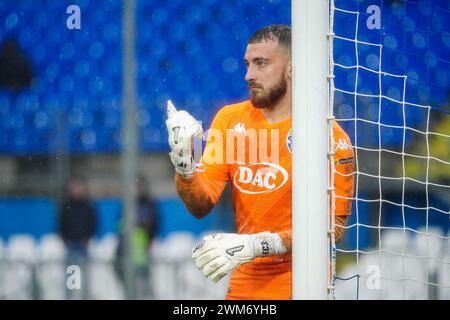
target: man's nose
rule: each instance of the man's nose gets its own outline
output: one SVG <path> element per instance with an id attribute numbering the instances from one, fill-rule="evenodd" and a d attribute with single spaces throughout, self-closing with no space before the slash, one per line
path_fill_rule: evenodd
<path id="1" fill-rule="evenodd" d="M 254 75 L 253 69 L 250 65 L 247 69 L 245 77 L 245 79 L 248 83 L 248 81 L 256 80 L 255 73 Z"/>

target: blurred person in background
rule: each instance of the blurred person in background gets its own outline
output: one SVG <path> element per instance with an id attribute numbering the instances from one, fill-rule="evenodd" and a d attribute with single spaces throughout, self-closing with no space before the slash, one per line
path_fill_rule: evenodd
<path id="1" fill-rule="evenodd" d="M 20 51 L 14 39 L 9 37 L 4 43 L 1 49 L 0 56 L 0 87 L 15 92 L 28 88 L 31 84 L 33 76 L 31 67 L 27 59 Z"/>
<path id="2" fill-rule="evenodd" d="M 148 181 L 143 175 L 139 175 L 135 182 L 135 186 L 137 194 L 137 206 L 136 227 L 132 238 L 133 252 L 133 262 L 135 267 L 137 280 L 137 296 L 140 297 L 151 294 L 150 290 L 149 281 L 150 270 L 149 251 L 151 245 L 157 234 L 159 224 L 158 213 L 155 203 L 148 191 Z M 122 218 L 119 225 L 120 231 L 119 244 L 117 249 L 116 270 L 118 275 L 122 282 L 124 282 L 124 274 L 123 265 L 125 256 L 124 252 L 125 248 L 123 229 L 123 220 Z"/>
<path id="3" fill-rule="evenodd" d="M 76 265 L 80 267 L 82 274 L 82 292 L 83 298 L 87 298 L 88 294 L 87 281 L 83 281 L 87 278 L 87 271 L 88 245 L 90 240 L 94 237 L 97 227 L 97 221 L 94 207 L 89 197 L 87 184 L 84 178 L 78 176 L 71 178 L 68 184 L 67 193 L 60 211 L 59 222 L 59 233 L 66 246 L 67 252 L 67 265 Z M 67 298 L 72 297 L 69 292 Z"/>

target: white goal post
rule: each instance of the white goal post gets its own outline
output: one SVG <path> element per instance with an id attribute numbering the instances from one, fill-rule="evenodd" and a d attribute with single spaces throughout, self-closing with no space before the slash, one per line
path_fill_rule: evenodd
<path id="1" fill-rule="evenodd" d="M 375 0 L 371 3 L 354 0 L 292 0 L 293 142 L 292 167 L 293 299 L 450 299 L 450 150 L 450 60 L 447 53 L 450 49 L 450 7 L 435 1 Z M 355 171 L 347 174 L 335 171 L 333 131 L 333 120 L 346 128 L 353 144 Z M 335 199 L 352 200 L 353 210 L 348 225 L 344 227 L 349 242 L 336 246 L 334 231 Z M 345 197 L 335 193 L 334 180 L 336 175 L 356 177 L 354 195 Z"/>
<path id="2" fill-rule="evenodd" d="M 328 62 L 328 44 L 327 40 L 328 26 L 328 0 L 292 0 L 292 53 L 293 75 L 293 106 L 292 110 L 293 134 L 292 174 L 293 240 L 293 299 L 326 299 L 328 283 L 328 239 L 327 235 L 328 227 L 328 163 L 327 159 L 328 147 L 328 132 L 327 127 L 329 90 L 327 77 L 329 73 Z"/>

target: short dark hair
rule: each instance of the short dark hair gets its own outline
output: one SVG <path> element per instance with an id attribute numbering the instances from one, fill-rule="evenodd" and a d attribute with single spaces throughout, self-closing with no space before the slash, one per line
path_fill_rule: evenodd
<path id="1" fill-rule="evenodd" d="M 259 43 L 263 41 L 274 40 L 278 40 L 279 44 L 283 46 L 290 52 L 291 50 L 291 29 L 288 25 L 282 24 L 274 24 L 263 28 L 255 32 L 251 37 L 247 43 L 250 44 Z"/>

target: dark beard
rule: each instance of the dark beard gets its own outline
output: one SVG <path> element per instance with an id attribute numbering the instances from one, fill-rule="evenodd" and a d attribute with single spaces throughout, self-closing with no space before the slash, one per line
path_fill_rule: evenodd
<path id="1" fill-rule="evenodd" d="M 287 90 L 287 83 L 283 75 L 278 82 L 272 87 L 267 95 L 262 94 L 253 95 L 250 90 L 250 99 L 253 105 L 257 108 L 269 108 L 273 106 L 286 94 Z"/>

